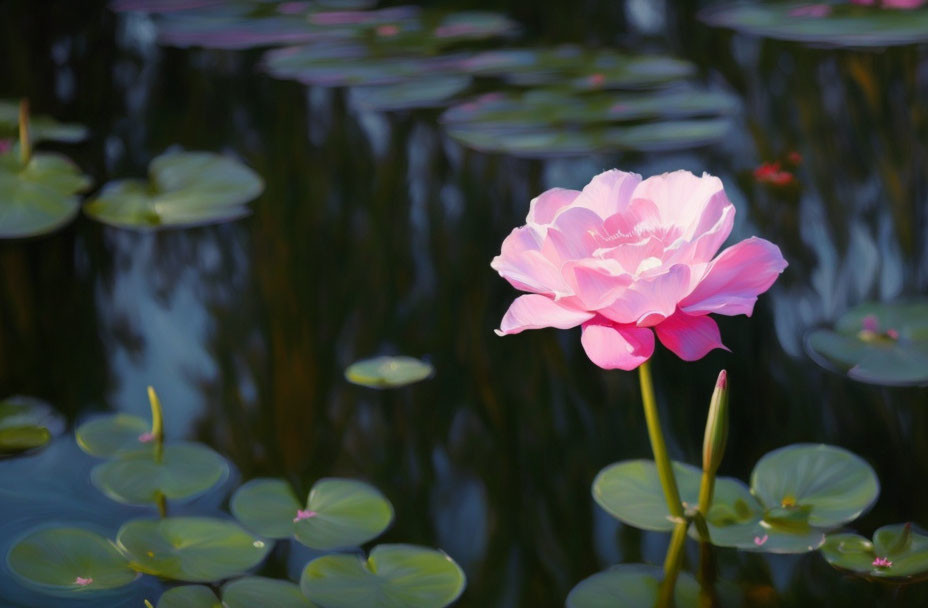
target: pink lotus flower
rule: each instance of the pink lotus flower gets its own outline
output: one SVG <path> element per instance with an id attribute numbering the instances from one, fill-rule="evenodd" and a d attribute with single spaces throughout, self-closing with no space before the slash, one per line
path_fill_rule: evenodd
<path id="1" fill-rule="evenodd" d="M 758 295 L 766 291 L 787 265 L 776 245 L 755 236 L 729 247 L 712 259 L 732 229 L 735 211 L 718 178 L 705 174 L 700 178 L 684 170 L 643 179 L 639 175 L 611 169 L 597 176 L 581 191 L 554 188 L 532 200 L 526 225 L 515 229 L 503 242 L 501 252 L 490 265 L 516 288 L 530 293 L 516 298 L 502 320 L 498 336 L 547 327 L 565 329 L 582 325 L 582 344 L 589 358 L 601 368 L 633 370 L 650 358 L 654 350 L 654 331 L 666 347 L 686 361 L 698 360 L 715 348 L 724 348 L 717 324 L 708 314 L 751 315 Z"/>

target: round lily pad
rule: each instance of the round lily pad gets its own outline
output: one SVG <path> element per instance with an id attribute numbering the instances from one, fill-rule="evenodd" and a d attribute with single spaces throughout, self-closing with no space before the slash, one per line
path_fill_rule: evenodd
<path id="1" fill-rule="evenodd" d="M 578 583 L 570 592 L 566 601 L 566 608 L 614 608 L 620 606 L 624 608 L 652 608 L 657 604 L 660 582 L 663 578 L 663 572 L 659 567 L 642 564 L 622 564 L 595 574 Z M 699 585 L 691 575 L 682 571 L 678 576 L 674 594 L 675 605 L 682 608 L 699 606 Z"/>
<path id="2" fill-rule="evenodd" d="M 63 528 L 49 528 L 30 533 L 11 548 L 6 560 L 11 570 L 27 583 L 53 593 L 80 593 L 118 588 L 127 585 L 137 578 L 137 573 L 130 568 L 128 561 L 108 539 L 88 530 L 67 527 Z"/>
<path id="3" fill-rule="evenodd" d="M 421 381 L 430 377 L 434 372 L 434 368 L 429 364 L 421 360 L 406 356 L 380 356 L 373 358 L 359 361 L 346 368 L 345 375 L 347 380 L 355 384 L 372 388 L 395 388 Z"/>
<path id="4" fill-rule="evenodd" d="M 79 426 L 75 433 L 77 442 L 81 449 L 90 455 L 102 458 L 109 458 L 121 452 L 137 450 L 145 445 L 147 436 L 151 429 L 151 424 L 140 417 L 124 414 L 117 414 L 98 417 Z"/>
<path id="5" fill-rule="evenodd" d="M 391 111 L 442 106 L 451 98 L 457 95 L 469 87 L 471 80 L 470 76 L 452 75 L 429 75 L 415 81 L 384 85 L 356 87 L 351 89 L 351 97 L 361 108 L 378 111 Z"/>
<path id="6" fill-rule="evenodd" d="M 47 403 L 30 397 L 14 396 L 0 401 L 0 454 L 10 454 L 44 446 L 50 441 L 53 435 L 60 433 L 64 425 L 62 418 Z"/>
<path id="7" fill-rule="evenodd" d="M 134 520 L 123 525 L 117 536 L 117 543 L 125 551 L 134 568 L 142 572 L 170 579 L 194 582 L 214 582 L 240 574 L 258 565 L 269 551 L 270 545 L 260 538 L 252 535 L 234 522 L 217 519 L 198 517 L 172 517 L 158 520 Z"/>
<path id="8" fill-rule="evenodd" d="M 385 544 L 374 548 L 366 560 L 359 556 L 346 554 L 330 554 L 311 561 L 303 571 L 300 586 L 305 596 L 324 608 L 355 608 L 360 605 L 369 608 L 443 608 L 456 600 L 465 587 L 465 575 L 459 566 L 443 552 L 413 545 Z"/>
<path id="9" fill-rule="evenodd" d="M 179 11 L 189 11 L 214 6 L 221 5 L 228 0 L 112 0 L 109 5 L 110 9 L 117 12 L 126 12 L 167 13 Z"/>
<path id="10" fill-rule="evenodd" d="M 251 169 L 234 159 L 207 152 L 170 152 L 155 158 L 149 167 L 150 181 L 134 180 L 121 180 L 106 184 L 96 197 L 84 204 L 85 213 L 92 218 L 117 227 L 148 230 L 161 228 L 203 225 L 237 219 L 250 213 L 246 204 L 260 195 L 264 188 L 263 180 Z"/>
<path id="11" fill-rule="evenodd" d="M 872 542 L 859 535 L 847 533 L 829 535 L 821 550 L 824 557 L 834 567 L 852 572 L 869 579 L 909 582 L 928 578 L 928 536 L 913 530 L 911 524 L 897 524 L 882 527 L 875 532 Z"/>
<path id="12" fill-rule="evenodd" d="M 49 117 L 38 115 L 29 117 L 29 133 L 31 142 L 52 141 L 66 143 L 74 143 L 82 141 L 87 138 L 88 132 L 87 128 L 82 125 L 70 123 L 61 123 Z M 10 138 L 15 139 L 19 134 L 19 115 L 20 109 L 18 101 L 0 100 L 0 139 Z"/>
<path id="13" fill-rule="evenodd" d="M 49 233 L 65 225 L 73 219 L 79 209 L 79 198 L 77 194 L 87 189 L 91 182 L 72 161 L 61 155 L 46 153 L 34 153 L 27 164 L 23 165 L 17 147 L 0 156 L 0 239 L 28 237 Z"/>
<path id="14" fill-rule="evenodd" d="M 374 487 L 362 482 L 346 479 L 321 479 L 313 485 L 305 506 L 300 504 L 290 486 L 283 480 L 262 478 L 250 481 L 236 491 L 230 503 L 231 512 L 246 527 L 265 537 L 276 539 L 294 537 L 301 543 L 314 549 L 325 550 L 357 546 L 381 534 L 389 525 L 393 517 L 393 509 L 389 501 Z"/>
<path id="15" fill-rule="evenodd" d="M 337 38 L 336 32 L 325 32 L 320 28 L 311 26 L 305 20 L 288 17 L 253 18 L 246 15 L 229 15 L 224 12 L 217 14 L 199 14 L 192 16 L 183 13 L 161 21 L 158 28 L 158 40 L 160 44 L 182 48 L 198 47 L 214 49 L 239 50 L 288 44 L 295 44 Z"/>
<path id="16" fill-rule="evenodd" d="M 226 608 L 253 608 L 257 606 L 272 606 L 276 608 L 314 608 L 314 606 L 302 593 L 299 586 L 291 582 L 261 577 L 246 577 L 225 584 L 222 589 L 223 602 Z"/>
<path id="17" fill-rule="evenodd" d="M 91 477 L 94 484 L 109 497 L 119 502 L 130 504 L 149 504 L 157 502 L 160 493 L 167 499 L 189 498 L 204 492 L 224 480 L 229 474 L 229 465 L 224 458 L 206 446 L 193 443 L 179 443 L 164 446 L 161 462 L 157 462 L 154 450 L 148 447 L 116 454 L 111 460 L 98 465 L 92 470 Z"/>
<path id="18" fill-rule="evenodd" d="M 711 25 L 728 28 L 748 34 L 783 40 L 839 47 L 881 47 L 910 44 L 928 41 L 928 9 L 904 10 L 885 9 L 878 6 L 858 6 L 851 3 L 829 3 L 807 1 L 803 2 L 756 2 L 714 6 L 700 12 L 700 18 Z"/>
<path id="19" fill-rule="evenodd" d="M 166 591 L 162 594 L 157 604 L 157 608 L 225 608 L 222 603 L 209 587 L 201 585 L 186 585 L 173 588 Z"/>
<path id="20" fill-rule="evenodd" d="M 928 302 L 919 300 L 890 303 L 866 303 L 850 311 L 840 318 L 833 329 L 819 329 L 810 333 L 806 340 L 807 351 L 814 360 L 825 368 L 842 373 L 855 380 L 878 385 L 897 386 L 928 385 Z"/>

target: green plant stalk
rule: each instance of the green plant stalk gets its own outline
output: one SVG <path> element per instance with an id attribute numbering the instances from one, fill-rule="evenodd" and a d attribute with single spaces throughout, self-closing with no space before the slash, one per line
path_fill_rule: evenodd
<path id="1" fill-rule="evenodd" d="M 165 495 L 159 491 L 156 495 L 156 502 L 159 513 L 159 515 L 163 520 L 167 515 L 167 504 Z"/>
<path id="2" fill-rule="evenodd" d="M 715 473 L 712 471 L 706 471 L 704 470 L 702 474 L 698 503 L 698 510 L 703 516 L 707 516 L 713 499 L 715 480 Z"/>
<path id="3" fill-rule="evenodd" d="M 684 520 L 676 524 L 673 531 L 670 544 L 665 557 L 664 566 L 664 577 L 660 587 L 657 608 L 672 608 L 674 604 L 674 594 L 676 583 L 682 564 L 689 523 Z"/>
<path id="4" fill-rule="evenodd" d="M 643 404 L 648 431 L 653 454 L 670 515 L 679 522 L 685 521 L 685 516 L 671 462 L 667 450 L 660 422 L 650 369 L 650 362 L 646 361 L 638 368 Z"/>
<path id="5" fill-rule="evenodd" d="M 20 100 L 19 113 L 19 137 L 21 160 L 23 166 L 27 166 L 31 159 L 31 142 L 30 138 L 29 107 L 29 102 L 26 98 Z"/>
<path id="6" fill-rule="evenodd" d="M 148 390 L 148 396 L 150 401 L 152 416 L 152 433 L 155 444 L 155 461 L 161 464 L 163 456 L 163 413 L 160 401 L 153 387 L 149 385 Z"/>

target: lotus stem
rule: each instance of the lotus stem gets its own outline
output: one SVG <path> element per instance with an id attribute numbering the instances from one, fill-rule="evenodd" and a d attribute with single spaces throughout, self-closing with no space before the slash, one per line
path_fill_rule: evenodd
<path id="1" fill-rule="evenodd" d="M 159 515 L 163 520 L 167 515 L 167 504 L 165 495 L 159 491 L 156 495 L 156 502 L 159 513 Z"/>
<path id="2" fill-rule="evenodd" d="M 30 138 L 29 107 L 29 100 L 24 98 L 20 100 L 19 113 L 19 135 L 21 159 L 23 166 L 27 165 L 31 159 L 31 142 Z"/>
<path id="3" fill-rule="evenodd" d="M 151 407 L 152 417 L 152 429 L 151 433 L 155 444 L 155 459 L 157 463 L 161 463 L 163 455 L 163 413 L 160 401 L 153 387 L 149 385 L 148 390 L 148 395 Z"/>
<path id="4" fill-rule="evenodd" d="M 658 473 L 665 497 L 670 515 L 679 522 L 685 521 L 685 515 L 671 463 L 668 454 L 660 422 L 650 369 L 650 362 L 646 361 L 638 368 L 645 416 L 651 445 Z"/>
<path id="5" fill-rule="evenodd" d="M 660 587 L 657 608 L 672 608 L 674 604 L 674 594 L 676 583 L 682 563 L 689 522 L 682 521 L 677 523 L 673 531 L 670 544 L 665 557 L 664 566 L 664 577 Z"/>

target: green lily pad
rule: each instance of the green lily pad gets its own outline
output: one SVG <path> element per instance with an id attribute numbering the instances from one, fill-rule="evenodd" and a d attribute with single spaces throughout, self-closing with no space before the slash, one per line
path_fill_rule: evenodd
<path id="1" fill-rule="evenodd" d="M 228 221 L 242 217 L 250 213 L 246 204 L 261 194 L 264 188 L 263 180 L 251 169 L 234 159 L 207 152 L 170 152 L 155 158 L 149 167 L 150 181 L 134 180 L 120 180 L 106 184 L 97 196 L 84 205 L 84 211 L 91 218 L 116 227 L 151 230 L 159 228 L 193 226 Z"/>
<path id="2" fill-rule="evenodd" d="M 158 520 L 133 520 L 123 525 L 117 534 L 117 543 L 130 559 L 132 567 L 142 572 L 174 580 L 194 582 L 213 582 L 236 576 L 258 565 L 270 550 L 270 545 L 260 538 L 252 535 L 236 523 L 224 520 L 200 517 L 171 517 Z"/>
<path id="3" fill-rule="evenodd" d="M 49 233 L 69 223 L 78 212 L 80 198 L 76 195 L 90 187 L 91 182 L 72 161 L 61 155 L 46 153 L 35 153 L 24 167 L 21 161 L 18 146 L 4 154 L 0 154 L 0 239 L 29 237 Z"/>
<path id="4" fill-rule="evenodd" d="M 98 465 L 91 472 L 92 482 L 105 494 L 116 501 L 128 504 L 152 504 L 157 502 L 160 494 L 169 499 L 191 498 L 208 490 L 229 476 L 229 465 L 223 457 L 205 446 L 193 443 L 165 444 L 161 461 L 157 463 L 154 450 L 148 447 L 116 454 L 112 459 Z"/>
<path id="5" fill-rule="evenodd" d="M 54 409 L 46 403 L 30 397 L 14 396 L 0 402 L 0 454 L 8 454 L 20 452 L 44 446 L 63 429 L 64 422 Z"/>
<path id="6" fill-rule="evenodd" d="M 314 549 L 323 550 L 357 546 L 381 534 L 393 520 L 393 509 L 389 501 L 374 487 L 362 482 L 346 479 L 323 479 L 316 482 L 310 492 L 305 507 L 300 504 L 289 484 L 282 480 L 262 478 L 250 481 L 236 491 L 230 503 L 231 512 L 246 527 L 265 537 L 277 539 L 294 537 L 301 543 Z"/>
<path id="7" fill-rule="evenodd" d="M 867 303 L 853 309 L 840 318 L 833 329 L 819 329 L 810 333 L 806 340 L 807 351 L 814 360 L 827 369 L 846 374 L 854 380 L 874 384 L 892 386 L 928 385 L 928 302 L 916 300 L 891 303 Z"/>
<path id="8" fill-rule="evenodd" d="M 117 414 L 98 417 L 79 426 L 75 433 L 77 443 L 82 450 L 91 455 L 102 458 L 110 458 L 121 452 L 137 450 L 145 445 L 146 433 L 151 432 L 151 423 L 139 417 L 125 414 Z"/>
<path id="9" fill-rule="evenodd" d="M 857 534 L 845 533 L 828 535 L 826 542 L 821 550 L 824 557 L 834 567 L 851 572 L 872 580 L 890 580 L 900 582 L 909 582 L 928 579 L 928 536 L 913 530 L 911 524 L 896 524 L 882 527 L 875 532 L 872 542 Z"/>
<path id="10" fill-rule="evenodd" d="M 303 571 L 300 586 L 305 596 L 324 608 L 355 608 L 360 605 L 369 608 L 442 608 L 457 600 L 465 586 L 465 575 L 459 566 L 443 552 L 413 545 L 385 544 L 374 548 L 366 560 L 356 555 L 342 554 L 325 555 L 310 562 Z"/>
<path id="11" fill-rule="evenodd" d="M 614 608 L 620 606 L 624 608 L 654 608 L 658 599 L 660 582 L 663 578 L 663 572 L 659 567 L 642 564 L 621 564 L 595 574 L 578 583 L 570 592 L 566 601 L 566 608 Z M 692 575 L 682 571 L 678 576 L 674 594 L 675 605 L 679 608 L 695 607 L 699 605 L 699 585 Z"/>
<path id="12" fill-rule="evenodd" d="M 140 12 L 157 14 L 174 12 L 179 11 L 190 11 L 203 8 L 222 5 L 228 0 L 112 0 L 109 4 L 109 8 L 116 12 Z"/>
<path id="13" fill-rule="evenodd" d="M 898 10 L 838 3 L 808 2 L 743 3 L 710 7 L 700 13 L 700 18 L 710 25 L 732 29 L 743 33 L 783 40 L 839 47 L 881 47 L 911 44 L 928 41 L 928 9 Z"/>
<path id="14" fill-rule="evenodd" d="M 30 140 L 34 143 L 44 141 L 52 141 L 66 143 L 74 143 L 82 141 L 88 137 L 88 129 L 82 125 L 70 123 L 61 123 L 49 117 L 38 115 L 29 117 L 29 130 Z M 0 100 L 0 139 L 16 139 L 19 134 L 19 101 Z"/>
<path id="15" fill-rule="evenodd" d="M 225 608 L 220 600 L 210 588 L 202 585 L 186 585 L 173 588 L 164 592 L 158 601 L 157 608 Z"/>
<path id="16" fill-rule="evenodd" d="M 11 547 L 6 560 L 11 570 L 26 583 L 48 592 L 59 594 L 81 593 L 118 588 L 133 582 L 139 576 L 130 567 L 128 561 L 109 540 L 93 532 L 84 529 L 63 527 L 59 528 L 48 528 L 31 533 Z"/>
<path id="17" fill-rule="evenodd" d="M 471 80 L 470 76 L 450 75 L 429 75 L 415 81 L 384 85 L 356 87 L 351 90 L 351 95 L 358 105 L 366 109 L 378 111 L 391 111 L 442 106 L 449 100 L 469 87 Z"/>
<path id="18" fill-rule="evenodd" d="M 257 606 L 272 606 L 276 608 L 314 608 L 314 604 L 307 599 L 302 593 L 299 586 L 291 582 L 261 577 L 246 577 L 225 584 L 222 589 L 223 602 L 226 608 L 253 608 Z"/>
<path id="19" fill-rule="evenodd" d="M 434 372 L 434 368 L 426 362 L 407 356 L 381 356 L 359 361 L 346 368 L 345 376 L 348 381 L 355 384 L 372 388 L 395 388 L 421 381 L 430 377 Z"/>

